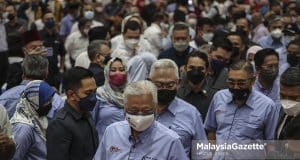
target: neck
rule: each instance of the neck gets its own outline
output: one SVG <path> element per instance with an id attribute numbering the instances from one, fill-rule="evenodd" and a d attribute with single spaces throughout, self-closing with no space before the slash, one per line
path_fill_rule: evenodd
<path id="1" fill-rule="evenodd" d="M 165 111 L 166 109 L 167 111 L 167 107 L 168 105 L 159 104 L 158 102 L 157 113 L 159 114 Z"/>
<path id="2" fill-rule="evenodd" d="M 205 81 L 201 80 L 203 81 L 198 84 L 193 84 L 192 82 L 188 81 L 189 86 L 190 84 L 191 90 L 195 93 L 196 93 L 200 92 L 204 82 Z"/>
<path id="3" fill-rule="evenodd" d="M 271 83 L 268 81 L 267 81 L 264 79 L 260 77 L 259 76 L 259 81 L 263 88 L 268 89 L 272 87 L 273 85 L 273 80 Z"/>
<path id="4" fill-rule="evenodd" d="M 76 112 L 81 113 L 83 112 L 78 108 L 80 107 L 76 107 L 78 106 L 72 101 L 68 99 L 67 101 L 68 103 Z"/>

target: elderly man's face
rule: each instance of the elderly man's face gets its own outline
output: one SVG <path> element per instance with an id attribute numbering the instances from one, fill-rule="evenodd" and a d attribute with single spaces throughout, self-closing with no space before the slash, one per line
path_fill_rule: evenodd
<path id="1" fill-rule="evenodd" d="M 168 69 L 159 69 L 155 71 L 150 78 L 151 78 L 151 81 L 155 84 L 159 91 L 161 89 L 175 90 L 177 87 L 179 83 L 179 81 L 175 74 L 174 69 L 170 68 Z"/>
<path id="2" fill-rule="evenodd" d="M 132 115 L 150 115 L 154 113 L 155 113 L 156 104 L 153 102 L 153 98 L 151 94 L 149 94 L 151 93 L 137 96 L 129 96 L 127 97 L 127 101 L 125 104 L 125 108 L 126 112 Z"/>

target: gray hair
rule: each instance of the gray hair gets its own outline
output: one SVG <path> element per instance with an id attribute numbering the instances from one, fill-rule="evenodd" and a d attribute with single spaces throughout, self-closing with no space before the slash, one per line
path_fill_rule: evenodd
<path id="1" fill-rule="evenodd" d="M 280 83 L 285 86 L 296 86 L 300 85 L 300 68 L 296 67 L 291 67 L 287 69 L 281 76 Z"/>
<path id="2" fill-rule="evenodd" d="M 243 70 L 247 72 L 249 74 L 247 75 L 253 76 L 254 74 L 254 70 L 253 65 L 249 62 L 244 60 L 240 60 L 236 62 L 231 65 L 230 64 L 229 71 L 232 70 Z"/>
<path id="3" fill-rule="evenodd" d="M 173 69 L 174 71 L 174 73 L 177 79 L 178 78 L 179 80 L 179 73 L 178 68 L 175 62 L 169 59 L 161 59 L 153 63 L 150 70 L 149 77 L 151 78 L 155 72 L 156 71 L 160 69 L 166 70 L 167 69 Z"/>
<path id="4" fill-rule="evenodd" d="M 135 96 L 142 95 L 151 94 L 153 99 L 153 103 L 157 104 L 158 103 L 157 96 L 157 89 L 155 85 L 151 82 L 147 80 L 140 80 L 142 81 L 138 81 L 130 83 L 125 89 L 123 95 L 124 93 L 124 103 L 126 104 L 129 96 Z"/>
<path id="5" fill-rule="evenodd" d="M 96 54 L 100 53 L 102 49 L 102 45 L 107 45 L 107 42 L 103 40 L 93 40 L 89 45 L 87 49 L 89 59 L 92 61 L 95 59 L 96 55 Z"/>
<path id="6" fill-rule="evenodd" d="M 39 55 L 26 55 L 22 63 L 22 69 L 23 73 L 26 78 L 42 80 L 45 79 L 48 73 L 48 67 L 49 63 L 47 58 L 43 56 Z"/>

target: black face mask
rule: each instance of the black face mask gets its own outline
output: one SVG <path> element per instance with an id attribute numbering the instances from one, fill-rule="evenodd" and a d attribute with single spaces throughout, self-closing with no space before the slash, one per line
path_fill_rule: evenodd
<path id="1" fill-rule="evenodd" d="M 52 107 L 52 103 L 50 103 L 46 106 L 42 106 L 38 108 L 39 109 L 35 111 L 38 113 L 39 117 L 46 116 L 48 114 Z"/>
<path id="2" fill-rule="evenodd" d="M 231 93 L 233 97 L 233 100 L 247 100 L 251 92 L 252 91 L 248 88 L 244 89 L 237 89 L 229 88 L 229 90 Z"/>
<path id="3" fill-rule="evenodd" d="M 261 69 L 260 76 L 265 80 L 269 82 L 273 82 L 277 77 L 278 73 L 278 68 L 276 69 Z"/>
<path id="4" fill-rule="evenodd" d="M 158 103 L 163 105 L 167 105 L 173 101 L 177 93 L 177 92 L 176 88 L 175 90 L 161 89 L 159 90 L 158 91 Z"/>
<path id="5" fill-rule="evenodd" d="M 287 61 L 292 67 L 295 66 L 300 65 L 300 58 L 299 58 L 294 54 L 288 54 L 287 57 Z"/>
<path id="6" fill-rule="evenodd" d="M 191 82 L 196 85 L 197 84 L 201 83 L 205 76 L 206 75 L 202 72 L 197 70 L 197 69 L 193 69 L 187 72 L 187 79 Z"/>
<path id="7" fill-rule="evenodd" d="M 13 20 L 15 17 L 15 15 L 11 13 L 9 13 L 7 17 L 9 21 Z"/>

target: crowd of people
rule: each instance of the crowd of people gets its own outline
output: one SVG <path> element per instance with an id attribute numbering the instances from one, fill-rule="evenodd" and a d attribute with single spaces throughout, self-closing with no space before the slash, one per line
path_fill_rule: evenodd
<path id="1" fill-rule="evenodd" d="M 0 160 L 7 160 L 125 160 L 174 160 L 197 159 L 300 159 L 300 130 L 300 1 L 296 0 L 83 0 L 0 0 Z M 261 151 L 226 151 L 195 150 L 194 141 L 210 143 L 212 139 L 217 144 L 230 141 L 246 143 L 277 140 Z"/>

